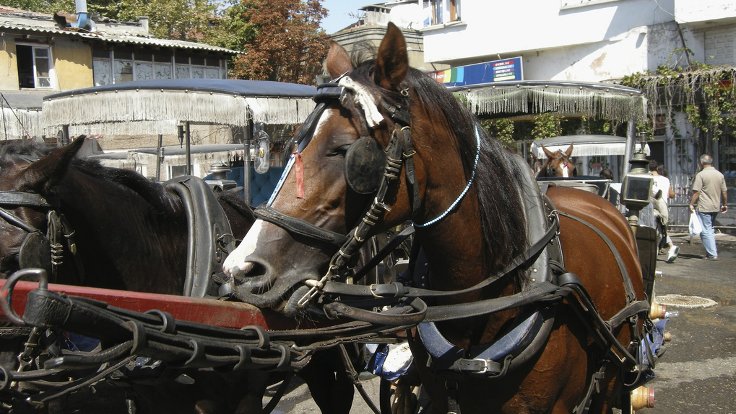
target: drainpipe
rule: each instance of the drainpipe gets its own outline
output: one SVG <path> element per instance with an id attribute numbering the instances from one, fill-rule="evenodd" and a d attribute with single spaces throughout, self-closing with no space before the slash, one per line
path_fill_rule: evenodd
<path id="1" fill-rule="evenodd" d="M 91 22 L 87 8 L 87 4 L 86 0 L 75 0 L 75 5 L 77 16 L 77 21 L 69 26 L 78 28 L 87 29 L 91 26 Z"/>

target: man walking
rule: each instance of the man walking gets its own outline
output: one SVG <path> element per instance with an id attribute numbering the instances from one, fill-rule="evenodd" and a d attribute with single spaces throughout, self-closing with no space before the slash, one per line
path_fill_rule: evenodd
<path id="1" fill-rule="evenodd" d="M 675 246 L 671 238 L 668 234 L 668 223 L 669 219 L 668 200 L 675 197 L 675 193 L 670 181 L 665 175 L 659 174 L 657 161 L 652 159 L 649 163 L 649 174 L 653 176 L 653 181 L 651 199 L 654 215 L 657 220 L 658 227 L 661 237 L 659 248 L 668 247 L 666 263 L 673 263 L 678 256 L 679 252 L 679 247 Z"/>
<path id="2" fill-rule="evenodd" d="M 724 175 L 718 171 L 712 166 L 713 160 L 711 156 L 707 154 L 702 154 L 699 160 L 702 170 L 696 174 L 692 188 L 693 192 L 689 207 L 691 211 L 696 211 L 697 204 L 697 212 L 702 224 L 703 230 L 700 236 L 706 251 L 706 260 L 717 260 L 718 256 L 713 227 L 716 217 L 719 212 L 727 212 L 727 190 Z"/>

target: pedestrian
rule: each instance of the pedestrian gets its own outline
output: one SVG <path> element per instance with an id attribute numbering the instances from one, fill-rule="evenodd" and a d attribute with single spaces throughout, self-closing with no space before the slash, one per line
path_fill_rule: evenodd
<path id="1" fill-rule="evenodd" d="M 608 168 L 603 168 L 599 174 L 600 178 L 604 179 L 609 180 L 606 191 L 602 196 L 610 201 L 614 206 L 618 206 L 619 204 L 620 184 L 614 183 L 613 182 L 614 179 L 612 171 Z"/>
<path id="2" fill-rule="evenodd" d="M 727 189 L 724 175 L 713 167 L 713 158 L 707 154 L 702 154 L 699 160 L 701 167 L 701 171 L 696 174 L 692 187 L 693 193 L 691 198 L 689 207 L 691 211 L 696 211 L 701 221 L 703 230 L 700 235 L 704 247 L 706 251 L 705 259 L 710 260 L 717 260 L 718 256 L 713 227 L 715 222 L 716 215 L 720 212 L 724 213 L 728 210 L 727 203 Z"/>
<path id="3" fill-rule="evenodd" d="M 658 169 L 659 166 L 656 160 L 651 160 L 648 167 L 649 173 L 653 178 L 652 191 L 650 200 L 652 204 L 654 214 L 661 237 L 660 241 L 659 248 L 668 248 L 666 263 L 673 263 L 679 254 L 679 247 L 675 246 L 671 238 L 668 234 L 669 211 L 668 200 L 675 197 L 675 193 L 670 181 L 666 176 L 659 174 Z"/>

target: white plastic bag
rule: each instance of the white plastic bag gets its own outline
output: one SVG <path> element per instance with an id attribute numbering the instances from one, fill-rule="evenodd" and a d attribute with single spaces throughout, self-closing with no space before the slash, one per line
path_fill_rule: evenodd
<path id="1" fill-rule="evenodd" d="M 702 230 L 702 224 L 698 215 L 696 212 L 691 212 L 690 218 L 689 221 L 689 234 L 692 236 L 698 236 L 701 234 Z"/>

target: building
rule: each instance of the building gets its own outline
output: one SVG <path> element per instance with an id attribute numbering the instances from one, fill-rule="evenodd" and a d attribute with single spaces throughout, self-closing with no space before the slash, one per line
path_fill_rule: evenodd
<path id="1" fill-rule="evenodd" d="M 0 140 L 33 136 L 54 137 L 60 131 L 43 131 L 40 116 L 43 97 L 58 92 L 94 86 L 122 83 L 135 80 L 183 78 L 209 78 L 222 79 L 227 77 L 227 58 L 238 52 L 215 46 L 185 41 L 153 38 L 148 32 L 148 18 L 140 18 L 139 22 L 92 21 L 84 10 L 74 16 L 65 16 L 37 13 L 0 6 L 0 86 L 3 126 L 0 130 Z"/>
<path id="2" fill-rule="evenodd" d="M 403 34 L 406 40 L 410 65 L 418 69 L 426 71 L 434 71 L 446 69 L 449 65 L 441 63 L 428 63 L 424 56 L 424 43 L 421 29 L 422 25 L 422 7 L 414 0 L 409 1 L 400 0 L 381 3 L 376 3 L 362 7 L 358 12 L 358 19 L 355 23 L 330 35 L 333 40 L 345 48 L 348 53 L 355 54 L 365 53 L 362 57 L 372 57 L 384 36 L 387 24 L 392 22 L 402 29 Z"/>

